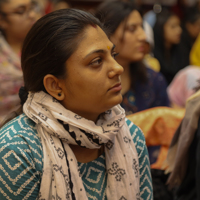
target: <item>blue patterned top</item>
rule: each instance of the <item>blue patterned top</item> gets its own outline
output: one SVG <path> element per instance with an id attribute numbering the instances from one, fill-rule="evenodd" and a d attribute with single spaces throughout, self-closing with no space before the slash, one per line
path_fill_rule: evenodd
<path id="1" fill-rule="evenodd" d="M 159 106 L 165 106 L 169 107 L 170 103 L 166 89 L 167 89 L 167 84 L 165 79 L 161 73 L 153 71 L 152 69 L 148 68 L 146 68 L 147 72 L 147 75 L 148 79 L 146 83 L 142 83 L 138 81 L 135 83 L 135 87 L 133 91 L 133 87 L 123 95 L 123 100 L 121 104 L 121 106 L 125 109 L 126 115 L 128 115 L 147 109 Z"/>
<path id="2" fill-rule="evenodd" d="M 0 131 L 0 200 L 29 199 L 33 200 L 37 198 L 39 192 L 43 166 L 43 157 L 42 146 L 35 127 L 35 123 L 23 114 L 15 118 L 4 126 Z M 89 200 L 106 200 L 106 188 L 107 178 L 105 158 L 105 154 L 103 154 L 95 160 L 88 163 L 78 163 L 84 186 Z M 138 153 L 140 168 L 140 191 L 141 199 L 147 200 L 153 200 L 152 187 L 150 171 L 149 160 L 144 137 L 140 129 L 128 120 L 127 123 Z"/>

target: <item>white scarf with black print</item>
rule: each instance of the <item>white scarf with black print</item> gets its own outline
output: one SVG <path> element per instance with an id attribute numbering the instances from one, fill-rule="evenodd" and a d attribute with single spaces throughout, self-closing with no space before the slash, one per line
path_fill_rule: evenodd
<path id="1" fill-rule="evenodd" d="M 43 171 L 38 200 L 60 199 L 65 200 L 88 200 L 80 174 L 77 161 L 75 156 L 69 145 L 69 144 L 78 145 L 91 149 L 99 149 L 104 143 L 105 149 L 104 148 L 105 154 L 107 175 L 107 182 L 106 195 L 108 200 L 140 200 L 139 179 L 139 170 L 138 155 L 135 146 L 131 137 L 129 129 L 125 121 L 125 111 L 118 105 L 102 114 L 96 124 L 92 121 L 86 119 L 66 109 L 56 100 L 51 96 L 43 92 L 35 93 L 30 92 L 27 100 L 23 107 L 24 113 L 37 124 L 36 127 L 42 143 L 43 149 Z"/>

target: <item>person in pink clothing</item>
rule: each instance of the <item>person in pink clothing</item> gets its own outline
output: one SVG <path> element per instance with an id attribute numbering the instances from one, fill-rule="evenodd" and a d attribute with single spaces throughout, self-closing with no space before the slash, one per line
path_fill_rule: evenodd
<path id="1" fill-rule="evenodd" d="M 181 107 L 185 107 L 186 102 L 189 97 L 193 94 L 195 93 L 195 88 L 199 85 L 200 75 L 200 68 L 196 66 L 189 66 L 179 71 L 174 78 L 171 83 L 168 87 L 167 90 L 169 98 L 173 107 L 176 106 Z"/>
<path id="2" fill-rule="evenodd" d="M 38 15 L 37 14 L 37 5 L 33 4 L 31 0 L 1 0 L 0 3 L 0 124 L 6 115 L 12 111 L 16 109 L 20 102 L 18 95 L 19 89 L 23 84 L 21 65 L 20 56 L 21 58 L 21 50 L 23 42 L 28 32 L 37 19 Z"/>

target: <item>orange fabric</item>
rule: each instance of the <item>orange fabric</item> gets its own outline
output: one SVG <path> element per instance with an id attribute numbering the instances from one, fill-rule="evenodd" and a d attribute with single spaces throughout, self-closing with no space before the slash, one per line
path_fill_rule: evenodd
<path id="1" fill-rule="evenodd" d="M 151 165 L 151 168 L 158 169 L 162 169 L 163 163 L 165 160 L 167 155 L 168 149 L 171 143 L 171 141 L 175 132 L 184 116 L 185 112 L 185 108 L 178 108 L 160 107 L 156 107 L 154 108 L 148 109 L 143 111 L 132 114 L 127 116 L 128 119 L 141 128 L 144 134 L 146 141 L 146 145 L 149 146 L 154 146 L 161 145 L 160 151 L 156 162 Z"/>

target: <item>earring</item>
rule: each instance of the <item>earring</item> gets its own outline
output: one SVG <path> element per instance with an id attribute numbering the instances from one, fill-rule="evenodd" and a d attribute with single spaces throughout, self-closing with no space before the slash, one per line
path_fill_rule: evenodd
<path id="1" fill-rule="evenodd" d="M 59 98 L 61 95 L 61 93 L 58 93 Z"/>

